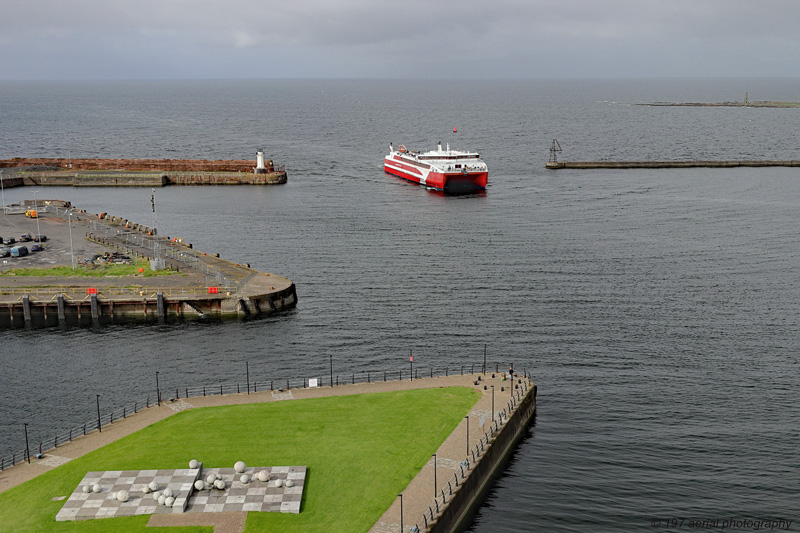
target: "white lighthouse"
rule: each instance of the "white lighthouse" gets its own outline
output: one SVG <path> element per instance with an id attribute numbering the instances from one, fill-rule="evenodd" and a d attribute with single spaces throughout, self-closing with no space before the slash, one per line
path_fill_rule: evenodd
<path id="1" fill-rule="evenodd" d="M 267 173 L 268 171 L 264 164 L 264 154 L 263 149 L 259 149 L 257 153 L 257 165 L 253 171 L 258 174 L 263 173 Z"/>

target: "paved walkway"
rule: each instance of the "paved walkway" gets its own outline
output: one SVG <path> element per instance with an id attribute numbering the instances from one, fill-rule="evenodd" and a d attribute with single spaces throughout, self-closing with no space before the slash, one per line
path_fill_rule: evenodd
<path id="1" fill-rule="evenodd" d="M 467 442 L 467 417 L 460 423 L 436 452 L 436 469 L 437 489 L 441 491 L 459 468 L 460 463 L 467 455 L 467 449 L 475 446 L 492 420 L 493 395 L 495 412 L 503 411 L 510 396 L 509 381 L 501 381 L 501 373 L 471 374 L 398 381 L 363 383 L 330 387 L 295 389 L 288 391 L 271 391 L 187 398 L 174 403 L 165 402 L 103 427 L 102 433 L 95 431 L 58 447 L 41 460 L 32 459 L 32 464 L 23 463 L 0 473 L 0 492 L 10 489 L 68 461 L 86 454 L 165 418 L 184 408 L 253 403 L 415 389 L 466 386 L 481 391 L 481 397 L 469 412 L 469 442 Z M 434 499 L 434 461 L 432 457 L 403 492 L 403 522 L 405 527 L 417 524 L 423 527 L 422 515 Z M 243 532 L 246 513 L 209 513 L 208 516 L 196 514 L 153 515 L 148 525 L 154 527 L 189 525 L 215 525 L 215 533 Z M 395 532 L 400 531 L 400 504 L 398 498 L 371 529 L 370 533 Z M 490 386 L 494 384 L 494 396 Z"/>

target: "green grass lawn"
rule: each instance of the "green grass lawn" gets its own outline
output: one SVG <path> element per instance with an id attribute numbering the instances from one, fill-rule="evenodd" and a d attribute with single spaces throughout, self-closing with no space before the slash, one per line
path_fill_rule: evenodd
<path id="1" fill-rule="evenodd" d="M 450 387 L 195 409 L 183 411 L 92 453 L 72 461 L 19 486 L 0 494 L 0 529 L 18 531 L 155 531 L 145 527 L 150 515 L 74 522 L 55 522 L 55 516 L 65 502 L 50 500 L 56 496 L 69 496 L 88 471 L 186 468 L 192 458 L 202 461 L 206 467 L 232 467 L 237 460 L 243 460 L 249 467 L 306 465 L 308 469 L 300 514 L 250 512 L 248 516 L 246 531 L 333 531 L 352 532 L 367 531 L 380 517 L 477 401 L 480 392 L 464 387 Z M 210 531 L 210 528 L 174 528 L 166 531 Z"/>
<path id="2" fill-rule="evenodd" d="M 175 274 L 173 270 L 162 270 L 154 271 L 150 270 L 149 260 L 139 259 L 133 264 L 120 264 L 98 265 L 91 268 L 79 264 L 73 271 L 72 266 L 60 266 L 45 268 L 14 268 L 0 272 L 0 276 L 40 276 L 63 277 L 98 277 L 121 276 L 131 276 L 135 275 L 146 277 Z M 144 269 L 142 273 L 138 273 L 140 268 Z"/>

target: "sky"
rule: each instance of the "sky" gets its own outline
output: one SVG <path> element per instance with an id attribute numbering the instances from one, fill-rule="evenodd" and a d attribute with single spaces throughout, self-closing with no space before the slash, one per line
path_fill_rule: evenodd
<path id="1" fill-rule="evenodd" d="M 413 79 L 695 77 L 797 77 L 800 73 L 800 1 L 794 0 L 457 0 L 387 2 L 380 0 L 95 0 L 0 0 L 0 80 L 106 79 L 392 78 Z"/>

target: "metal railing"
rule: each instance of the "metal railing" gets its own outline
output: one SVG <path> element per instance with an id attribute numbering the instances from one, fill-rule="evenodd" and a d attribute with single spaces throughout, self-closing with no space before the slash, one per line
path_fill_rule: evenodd
<path id="1" fill-rule="evenodd" d="M 249 374 L 249 365 L 246 364 L 246 380 L 242 382 L 174 388 L 175 395 L 171 397 L 172 389 L 156 389 L 155 394 L 148 396 L 141 400 L 108 411 L 101 410 L 99 396 L 97 395 L 97 415 L 88 421 L 53 435 L 53 437 L 34 442 L 33 450 L 39 450 L 32 453 L 39 458 L 66 443 L 95 431 L 102 432 L 103 427 L 161 403 L 177 401 L 184 398 L 214 396 L 271 391 L 289 391 L 293 389 L 312 387 L 311 380 L 317 379 L 317 387 L 333 387 L 350 384 L 420 379 L 420 377 L 435 377 L 470 374 L 484 371 L 481 363 L 472 363 L 456 366 L 418 368 L 410 369 L 398 369 L 344 373 L 323 372 L 316 378 L 290 378 L 251 380 Z M 30 460 L 29 447 L 0 456 L 0 471 Z M 501 363 L 495 363 L 495 372 L 499 372 Z M 162 399 L 166 393 L 168 400 Z"/>

